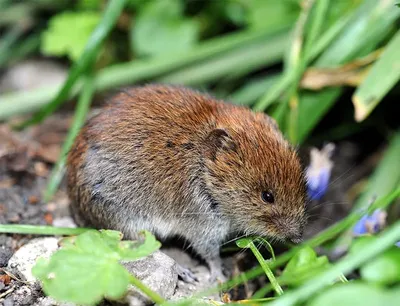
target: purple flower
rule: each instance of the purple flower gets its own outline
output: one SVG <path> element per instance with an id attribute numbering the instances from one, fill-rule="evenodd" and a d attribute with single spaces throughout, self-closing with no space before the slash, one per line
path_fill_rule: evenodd
<path id="1" fill-rule="evenodd" d="M 377 209 L 370 215 L 364 215 L 357 223 L 354 227 L 353 229 L 353 233 L 356 237 L 357 236 L 368 234 L 374 234 L 382 230 L 386 224 L 386 220 L 387 214 L 386 212 L 379 209 Z"/>
<path id="2" fill-rule="evenodd" d="M 310 163 L 306 170 L 307 185 L 307 189 L 308 195 L 311 200 L 318 200 L 322 198 L 325 194 L 328 188 L 333 163 L 330 159 L 334 149 L 334 146 L 331 142 L 319 150 L 313 147 L 310 152 Z"/>
<path id="3" fill-rule="evenodd" d="M 400 241 L 399 241 L 395 243 L 395 247 L 396 246 L 400 248 Z"/>

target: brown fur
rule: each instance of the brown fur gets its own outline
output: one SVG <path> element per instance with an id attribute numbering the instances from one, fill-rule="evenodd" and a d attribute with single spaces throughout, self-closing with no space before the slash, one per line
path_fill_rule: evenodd
<path id="1" fill-rule="evenodd" d="M 192 90 L 180 87 L 151 85 L 122 92 L 113 98 L 110 104 L 86 124 L 77 138 L 68 158 L 68 183 L 74 216 L 80 224 L 121 230 L 127 237 L 134 237 L 134 232 L 141 229 L 148 229 L 162 238 L 177 234 L 187 239 L 200 254 L 213 266 L 212 262 L 218 259 L 219 246 L 228 235 L 235 233 L 255 234 L 282 239 L 298 240 L 301 236 L 305 220 L 305 182 L 302 169 L 296 153 L 284 139 L 271 118 L 261 113 L 254 113 L 246 108 L 231 105 Z M 261 198 L 261 191 L 271 190 L 275 198 L 275 203 L 265 203 Z"/>

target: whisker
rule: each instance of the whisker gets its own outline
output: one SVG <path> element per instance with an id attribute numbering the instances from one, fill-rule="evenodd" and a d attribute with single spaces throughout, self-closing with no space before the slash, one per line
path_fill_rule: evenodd
<path id="1" fill-rule="evenodd" d="M 229 243 L 242 238 L 248 236 L 245 234 L 243 235 L 242 235 L 238 237 L 236 237 L 227 241 L 220 245 L 223 246 Z"/>

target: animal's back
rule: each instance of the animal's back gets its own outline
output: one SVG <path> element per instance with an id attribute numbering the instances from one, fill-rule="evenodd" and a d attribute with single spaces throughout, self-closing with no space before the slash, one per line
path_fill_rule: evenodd
<path id="1" fill-rule="evenodd" d="M 121 92 L 100 114 L 88 121 L 77 138 L 77 144 L 71 151 L 68 157 L 68 178 L 73 212 L 79 223 L 102 228 L 107 227 L 122 230 L 126 235 L 139 229 L 149 229 L 164 235 L 177 234 L 176 229 L 186 230 L 177 223 L 187 216 L 189 226 L 194 214 L 206 214 L 207 211 L 201 212 L 193 203 L 196 199 L 196 193 L 200 193 L 198 181 L 200 174 L 202 148 L 198 145 L 213 128 L 221 106 L 211 98 L 188 89 L 165 86 L 148 86 Z M 200 216 L 194 226 L 197 228 L 201 220 Z M 158 229 L 153 228 L 154 223 L 158 224 Z M 180 216 L 175 215 L 180 211 Z"/>

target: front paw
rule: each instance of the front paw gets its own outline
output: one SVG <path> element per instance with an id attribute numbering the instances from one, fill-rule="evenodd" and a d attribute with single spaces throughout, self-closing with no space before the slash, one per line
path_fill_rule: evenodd
<path id="1" fill-rule="evenodd" d="M 177 264 L 177 269 L 178 277 L 184 281 L 184 282 L 193 284 L 194 283 L 198 281 L 197 277 L 187 268 L 182 267 L 181 265 Z"/>
<path id="2" fill-rule="evenodd" d="M 210 277 L 210 279 L 209 279 L 211 283 L 216 283 L 220 284 L 226 282 L 227 280 L 226 276 L 223 273 L 221 269 L 213 269 L 209 272 L 211 272 Z"/>

